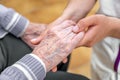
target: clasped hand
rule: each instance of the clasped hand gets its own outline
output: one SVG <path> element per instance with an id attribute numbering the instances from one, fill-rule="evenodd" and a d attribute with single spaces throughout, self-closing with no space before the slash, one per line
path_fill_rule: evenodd
<path id="1" fill-rule="evenodd" d="M 35 47 L 32 53 L 36 55 L 45 63 L 46 69 L 48 71 L 49 71 L 53 68 L 58 64 L 70 54 L 75 47 L 76 49 L 76 47 L 80 41 L 83 37 L 84 33 L 82 32 L 81 32 L 77 34 L 72 31 L 73 28 L 76 24 L 74 22 L 70 21 L 65 21 L 61 23 L 62 24 L 51 26 L 53 27 L 49 26 L 48 25 L 49 29 L 50 30 L 47 30 L 46 34 L 39 44 Z M 36 39 L 36 40 L 40 40 L 42 38 L 40 37 L 37 38 L 41 38 L 40 39 Z"/>

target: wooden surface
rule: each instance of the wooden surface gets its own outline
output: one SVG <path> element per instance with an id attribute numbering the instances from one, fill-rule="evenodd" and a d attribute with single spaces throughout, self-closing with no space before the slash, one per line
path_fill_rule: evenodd
<path id="1" fill-rule="evenodd" d="M 14 8 L 17 11 L 26 17 L 31 21 L 34 22 L 45 23 L 49 23 L 51 22 L 61 15 L 62 12 L 67 4 L 67 1 L 69 0 L 3 0 L 0 2 L 8 7 Z M 70 63 L 68 71 L 69 72 L 77 74 L 81 74 L 86 76 L 90 78 L 90 63 L 91 49 L 89 48 L 78 48 L 74 50 L 72 54 Z M 89 14 L 90 15 L 94 14 L 96 11 L 98 7 L 98 3 L 94 8 Z"/>

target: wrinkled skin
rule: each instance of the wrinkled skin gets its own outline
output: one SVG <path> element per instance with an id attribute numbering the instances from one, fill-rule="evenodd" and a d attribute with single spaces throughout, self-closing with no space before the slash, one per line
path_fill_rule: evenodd
<path id="1" fill-rule="evenodd" d="M 40 42 L 43 38 L 41 37 L 40 41 L 39 40 L 36 44 L 36 40 L 34 45 L 31 41 L 33 40 L 33 41 L 40 36 L 46 31 L 47 31 L 48 27 L 47 26 L 49 25 L 44 24 L 30 23 L 27 28 L 23 35 L 21 37 L 22 40 L 29 46 L 33 49 L 36 47 L 34 46 L 37 46 Z M 57 67 L 55 67 L 51 70 L 54 72 L 58 71 L 57 70 Z M 67 58 L 66 57 L 63 61 L 63 63 L 66 63 L 67 62 Z M 52 24 L 51 26 L 53 26 Z"/>
<path id="2" fill-rule="evenodd" d="M 71 21 L 66 21 L 57 26 L 52 27 L 47 33 L 47 35 L 41 42 L 33 51 L 33 54 L 37 55 L 45 64 L 46 66 L 46 70 L 48 71 L 50 70 L 58 64 L 70 54 L 74 48 L 75 48 L 82 38 L 84 34 L 85 33 L 81 32 L 77 34 L 72 32 L 72 30 L 75 24 Z"/>
<path id="3" fill-rule="evenodd" d="M 32 44 L 31 41 L 33 39 L 38 37 L 39 36 L 46 30 L 47 26 L 46 24 L 42 24 L 30 23 L 27 28 L 23 35 L 21 37 L 24 42 L 32 48 L 33 48 L 37 45 Z"/>

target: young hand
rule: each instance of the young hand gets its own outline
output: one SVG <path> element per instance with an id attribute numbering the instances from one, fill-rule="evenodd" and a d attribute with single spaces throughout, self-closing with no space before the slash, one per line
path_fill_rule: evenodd
<path id="1" fill-rule="evenodd" d="M 90 47 L 92 46 L 103 39 L 108 36 L 119 38 L 120 38 L 120 29 L 119 24 L 120 26 L 120 20 L 116 18 L 112 17 L 110 17 L 102 15 L 94 15 L 83 19 L 79 21 L 77 26 L 72 30 L 77 33 L 81 31 L 85 31 L 85 35 L 83 39 L 79 44 L 78 46 L 85 46 Z"/>

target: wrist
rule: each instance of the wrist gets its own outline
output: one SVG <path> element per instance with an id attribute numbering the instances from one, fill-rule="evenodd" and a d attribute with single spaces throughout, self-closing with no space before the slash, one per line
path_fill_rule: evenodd
<path id="1" fill-rule="evenodd" d="M 65 54 L 64 51 L 62 52 L 62 50 L 60 49 L 53 50 L 53 51 L 51 50 L 49 51 L 50 50 L 44 51 L 44 49 L 41 48 L 41 49 L 39 49 L 38 51 L 35 50 L 35 51 L 32 52 L 37 56 L 38 56 L 43 62 L 45 64 L 46 70 L 47 72 L 50 71 L 51 69 L 54 68 L 55 66 L 58 65 L 62 60 L 65 59 L 69 54 Z M 39 47 L 40 48 L 40 47 Z M 48 49 L 49 49 L 49 48 Z M 42 51 L 43 50 L 43 51 Z"/>
<path id="2" fill-rule="evenodd" d="M 45 59 L 44 55 L 38 53 L 38 54 L 34 52 L 33 51 L 33 55 L 37 56 L 37 59 L 41 61 L 43 63 L 41 64 L 45 64 L 43 65 L 44 67 L 46 72 L 48 72 L 50 70 L 49 67 L 51 64 L 47 61 L 49 60 Z M 47 56 L 46 55 L 46 57 L 47 57 Z"/>
<path id="3" fill-rule="evenodd" d="M 33 23 L 29 23 L 26 28 L 22 36 L 20 37 L 31 35 L 33 37 L 31 38 L 35 38 L 39 36 L 40 36 L 40 34 L 46 30 L 47 26 L 47 24 L 43 24 Z"/>
<path id="4" fill-rule="evenodd" d="M 31 32 L 32 30 L 31 26 L 32 24 L 30 21 L 26 27 L 26 29 L 24 29 L 24 31 L 21 37 Z"/>
<path id="5" fill-rule="evenodd" d="M 109 35 L 109 36 L 117 38 L 120 38 L 120 34 L 119 36 L 120 32 L 120 25 L 119 27 L 120 23 L 120 19 L 112 17 L 107 18 L 109 19 L 109 23 L 108 21 L 110 30 Z"/>
<path id="6" fill-rule="evenodd" d="M 42 59 L 38 57 L 38 55 L 33 54 L 29 54 L 36 59 L 42 64 L 45 71 L 45 73 L 47 73 L 46 66 Z"/>

